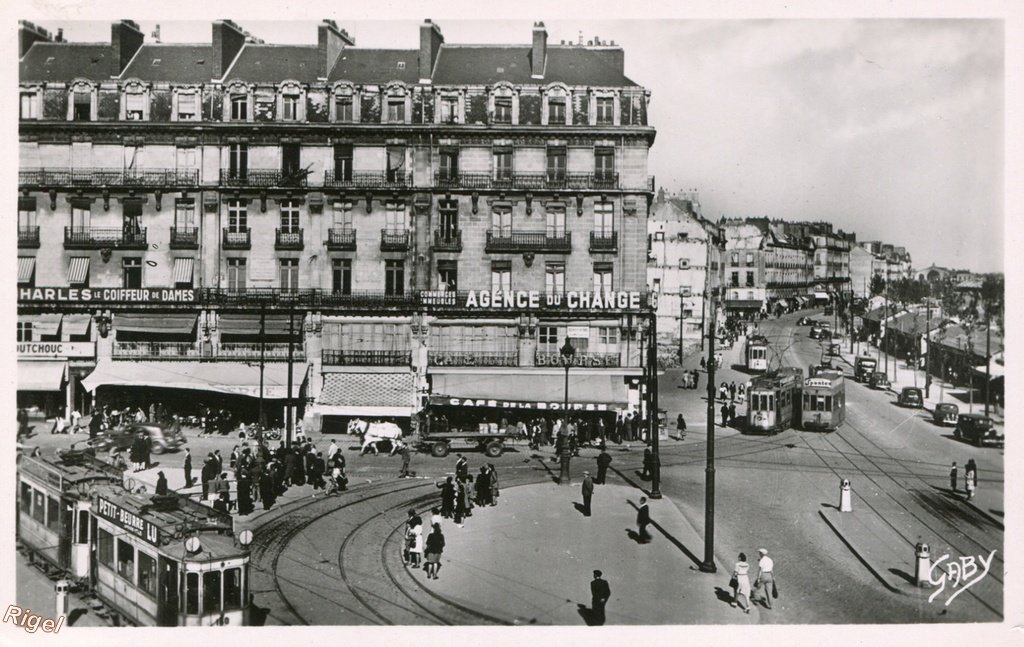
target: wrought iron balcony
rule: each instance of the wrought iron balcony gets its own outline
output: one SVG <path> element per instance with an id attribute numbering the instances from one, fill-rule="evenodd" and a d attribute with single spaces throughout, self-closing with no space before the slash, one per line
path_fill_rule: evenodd
<path id="1" fill-rule="evenodd" d="M 303 229 L 282 230 L 281 228 L 276 228 L 275 249 L 280 250 L 301 250 L 304 248 L 303 237 Z"/>
<path id="2" fill-rule="evenodd" d="M 222 248 L 228 250 L 246 250 L 251 248 L 251 228 L 246 228 L 243 230 L 234 231 L 227 229 L 223 229 Z"/>
<path id="3" fill-rule="evenodd" d="M 608 232 L 590 232 L 590 244 L 589 248 L 590 252 L 607 253 L 613 253 L 617 252 L 618 246 L 618 236 L 616 231 Z"/>
<path id="4" fill-rule="evenodd" d="M 439 171 L 435 173 L 435 187 L 441 189 L 500 189 L 513 190 L 620 190 L 619 173 L 566 173 L 562 172 L 514 173 L 503 169 L 492 173 L 476 172 L 459 172 Z"/>
<path id="5" fill-rule="evenodd" d="M 518 366 L 519 359 L 517 351 L 497 352 L 451 351 L 430 351 L 428 355 L 428 363 L 433 366 L 480 366 L 503 367 L 513 367 Z"/>
<path id="6" fill-rule="evenodd" d="M 202 355 L 194 342 L 164 342 L 142 341 L 114 341 L 112 351 L 112 359 L 117 360 L 141 360 L 190 361 L 199 359 Z"/>
<path id="7" fill-rule="evenodd" d="M 40 226 L 19 226 L 18 231 L 18 248 L 40 248 Z"/>
<path id="8" fill-rule="evenodd" d="M 570 231 L 559 234 L 540 232 L 501 232 L 489 231 L 486 238 L 485 253 L 523 253 L 527 252 L 544 253 L 570 253 L 572 248 Z"/>
<path id="9" fill-rule="evenodd" d="M 171 249 L 197 249 L 199 245 L 199 231 L 197 227 L 171 227 L 170 232 L 170 245 Z"/>
<path id="10" fill-rule="evenodd" d="M 199 183 L 199 173 L 197 169 L 154 168 L 146 169 L 93 168 L 49 167 L 45 168 L 25 168 L 19 170 L 19 186 L 73 186 L 157 188 L 196 187 Z"/>
<path id="11" fill-rule="evenodd" d="M 366 366 L 407 366 L 411 364 L 411 351 L 375 350 L 343 350 L 323 349 L 322 354 L 322 364 L 333 366 L 345 365 Z"/>
<path id="12" fill-rule="evenodd" d="M 571 367 L 621 367 L 621 358 L 618 353 L 577 352 L 573 357 Z M 541 367 L 555 366 L 559 367 L 564 366 L 562 354 L 557 351 L 547 351 L 537 350 L 535 354 L 535 365 Z"/>
<path id="13" fill-rule="evenodd" d="M 409 230 L 395 230 L 383 229 L 381 232 L 381 240 L 380 251 L 408 251 L 410 244 L 411 235 Z"/>
<path id="14" fill-rule="evenodd" d="M 440 188 L 463 189 L 487 189 L 492 187 L 492 177 L 490 173 L 482 172 L 461 172 L 439 171 L 435 173 L 435 187 Z"/>
<path id="15" fill-rule="evenodd" d="M 324 186 L 328 188 L 345 189 L 403 189 L 412 187 L 412 173 L 397 173 L 386 171 L 362 171 L 346 173 L 339 173 L 333 170 L 327 170 L 325 174 Z"/>
<path id="16" fill-rule="evenodd" d="M 432 248 L 435 251 L 461 252 L 463 248 L 462 245 L 461 229 L 449 230 L 434 230 L 434 236 Z"/>
<path id="17" fill-rule="evenodd" d="M 227 360 L 239 360 L 256 361 L 262 359 L 266 361 L 288 361 L 289 357 L 288 342 L 268 342 L 263 344 L 256 342 L 221 342 L 215 352 L 216 358 Z M 302 343 L 297 342 L 292 344 L 292 361 L 305 361 L 305 353 Z M 301 334 L 301 324 L 297 319 L 296 324 L 296 332 Z M 301 335 L 297 334 L 296 339 Z"/>
<path id="18" fill-rule="evenodd" d="M 307 187 L 309 171 L 300 168 L 287 170 L 271 169 L 220 169 L 220 185 L 230 187 L 249 187 L 262 188 L 285 187 Z"/>
<path id="19" fill-rule="evenodd" d="M 347 293 L 335 292 L 322 292 L 318 297 L 318 305 L 326 307 L 361 309 L 395 308 L 408 309 L 417 307 L 418 303 L 417 295 L 408 293 L 398 294 L 389 294 L 385 291 L 362 290 Z"/>
<path id="20" fill-rule="evenodd" d="M 105 248 L 128 249 L 137 249 L 142 250 L 147 248 L 146 228 L 88 227 L 64 227 L 64 249 L 100 249 Z"/>
<path id="21" fill-rule="evenodd" d="M 332 228 L 328 230 L 328 239 L 326 242 L 326 246 L 329 251 L 355 251 L 357 247 L 356 240 L 356 230 L 348 227 Z"/>
<path id="22" fill-rule="evenodd" d="M 320 290 L 314 289 L 260 288 L 243 288 L 239 289 L 221 288 L 203 288 L 200 294 L 202 304 L 211 305 L 260 308 L 265 307 L 300 307 L 315 306 L 319 301 Z"/>

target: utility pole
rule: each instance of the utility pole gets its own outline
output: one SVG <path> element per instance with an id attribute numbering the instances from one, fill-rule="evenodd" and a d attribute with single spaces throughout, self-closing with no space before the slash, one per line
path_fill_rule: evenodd
<path id="1" fill-rule="evenodd" d="M 991 306 L 986 304 L 986 371 L 985 394 L 985 406 L 984 411 L 986 418 L 989 414 L 990 399 L 991 363 L 990 336 L 991 327 L 990 312 Z"/>
<path id="2" fill-rule="evenodd" d="M 930 283 L 926 282 L 927 291 L 926 304 L 926 329 L 924 334 L 926 343 L 925 354 L 925 374 L 924 379 L 925 399 L 929 397 L 931 381 L 930 366 L 930 350 L 931 346 L 930 331 L 930 304 L 931 300 L 930 293 Z"/>
<path id="3" fill-rule="evenodd" d="M 708 373 L 707 388 L 707 438 L 705 488 L 705 531 L 704 560 L 700 567 L 701 571 L 707 573 L 715 573 L 717 569 L 715 565 L 714 554 L 714 518 L 715 496 L 715 393 L 715 359 L 714 355 L 715 341 L 716 303 L 712 294 L 710 303 L 711 320 L 708 335 L 707 369 Z"/>
<path id="4" fill-rule="evenodd" d="M 293 415 L 292 402 L 293 374 L 294 332 L 294 311 L 290 309 L 289 314 L 288 354 L 287 377 L 286 418 L 286 435 L 285 437 L 286 447 L 290 448 L 292 444 L 293 432 Z"/>
<path id="5" fill-rule="evenodd" d="M 259 400 L 258 409 L 258 424 L 261 429 L 265 427 L 264 398 L 264 380 L 265 358 L 265 308 L 261 308 L 260 321 L 260 362 L 259 366 L 260 378 Z"/>
<path id="6" fill-rule="evenodd" d="M 658 389 L 657 338 L 656 330 L 657 316 L 656 311 L 652 311 L 650 321 L 650 333 L 648 366 L 649 374 L 648 386 L 650 411 L 649 416 L 649 428 L 651 447 L 653 458 L 652 481 L 650 499 L 659 499 L 663 497 L 660 491 L 660 457 L 659 450 Z"/>

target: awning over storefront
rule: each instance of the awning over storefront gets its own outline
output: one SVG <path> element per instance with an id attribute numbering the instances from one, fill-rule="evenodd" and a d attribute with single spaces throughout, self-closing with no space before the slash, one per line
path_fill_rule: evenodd
<path id="1" fill-rule="evenodd" d="M 33 257 L 18 257 L 18 270 L 17 283 L 28 283 L 32 281 L 32 277 L 34 272 L 36 259 Z"/>
<path id="2" fill-rule="evenodd" d="M 259 335 L 261 324 L 261 315 L 257 313 L 248 313 L 242 314 L 226 313 L 220 315 L 218 326 L 222 334 L 245 335 Z M 266 314 L 264 320 L 264 335 L 282 335 L 287 336 L 289 332 L 289 319 L 288 315 L 272 314 Z M 295 314 L 292 325 L 293 334 L 297 335 L 301 333 L 303 324 L 303 317 Z"/>
<path id="3" fill-rule="evenodd" d="M 153 314 L 132 314 L 115 313 L 112 326 L 119 332 L 136 332 L 188 334 L 195 329 L 197 314 L 179 313 Z"/>
<path id="4" fill-rule="evenodd" d="M 63 317 L 61 314 L 42 314 L 40 315 L 19 317 L 19 321 L 23 323 L 30 323 L 33 335 L 36 339 L 43 335 L 51 336 L 57 335 L 60 328 Z"/>
<path id="5" fill-rule="evenodd" d="M 468 372 L 432 373 L 432 393 L 429 400 L 432 405 L 534 409 L 541 410 L 562 410 L 564 406 L 564 373 L 539 373 L 521 374 Z M 575 372 L 570 370 L 569 385 L 569 402 L 571 408 L 580 410 L 603 411 L 621 410 L 627 408 L 627 388 L 622 374 L 602 374 Z"/>
<path id="6" fill-rule="evenodd" d="M 68 281 L 72 286 L 84 283 L 88 277 L 90 261 L 89 257 L 75 257 L 70 260 L 68 275 Z"/>
<path id="7" fill-rule="evenodd" d="M 725 300 L 725 307 L 735 309 L 760 309 L 763 305 L 763 300 L 742 300 L 738 299 L 732 300 Z"/>
<path id="8" fill-rule="evenodd" d="M 326 373 L 318 404 L 321 415 L 335 415 L 377 417 L 409 417 L 415 413 L 417 402 L 414 373 L 410 371 L 358 373 Z"/>
<path id="9" fill-rule="evenodd" d="M 18 391 L 60 391 L 67 375 L 67 361 L 62 360 L 58 361 L 18 361 Z"/>
<path id="10" fill-rule="evenodd" d="M 94 392 L 98 387 L 111 385 L 130 386 L 146 386 L 207 391 L 248 396 L 258 398 L 260 394 L 260 365 L 237 362 L 114 362 L 110 360 L 101 360 L 97 368 L 81 382 L 87 391 Z M 263 379 L 263 397 L 269 399 L 282 399 L 287 397 L 287 364 L 283 363 L 265 364 Z M 305 364 L 294 367 L 292 397 L 297 396 L 306 374 Z"/>
<path id="11" fill-rule="evenodd" d="M 1005 376 L 1005 366 L 992 361 L 988 368 L 988 374 L 986 370 L 986 365 L 982 364 L 982 365 L 973 367 L 973 371 L 978 375 L 983 377 L 987 374 L 994 380 Z"/>
<path id="12" fill-rule="evenodd" d="M 84 335 L 88 334 L 88 330 L 91 322 L 91 315 L 65 315 L 63 322 L 64 332 L 69 335 Z"/>
<path id="13" fill-rule="evenodd" d="M 789 303 L 787 299 L 779 299 L 777 303 L 780 307 L 784 308 L 788 308 L 789 307 Z"/>
<path id="14" fill-rule="evenodd" d="M 186 258 L 174 258 L 173 277 L 175 285 L 183 283 L 191 284 L 193 279 L 193 269 L 194 259 L 190 257 Z"/>
<path id="15" fill-rule="evenodd" d="M 829 295 L 825 292 L 817 291 L 814 294 L 814 298 L 817 300 L 828 300 L 830 299 Z"/>

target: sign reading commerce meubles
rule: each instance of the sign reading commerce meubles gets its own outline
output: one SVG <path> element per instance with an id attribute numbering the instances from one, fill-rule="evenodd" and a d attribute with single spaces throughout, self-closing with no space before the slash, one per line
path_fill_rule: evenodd
<path id="1" fill-rule="evenodd" d="M 35 288 L 19 288 L 18 297 L 19 301 L 72 302 L 114 302 L 137 303 L 192 303 L 197 301 L 196 289 L 155 288 L 57 288 L 37 287 Z"/>
<path id="2" fill-rule="evenodd" d="M 641 293 L 621 291 L 589 292 L 570 292 L 550 294 L 538 291 L 470 291 L 466 298 L 465 307 L 469 308 L 503 310 L 508 309 L 541 309 L 554 308 L 598 310 L 639 310 L 641 306 Z"/>

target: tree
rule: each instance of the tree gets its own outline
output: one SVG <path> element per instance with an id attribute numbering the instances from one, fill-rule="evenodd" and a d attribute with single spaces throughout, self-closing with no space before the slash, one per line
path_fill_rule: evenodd
<path id="1" fill-rule="evenodd" d="M 872 295 L 878 295 L 884 293 L 886 286 L 886 281 L 881 274 L 873 274 L 870 285 L 870 291 Z"/>

